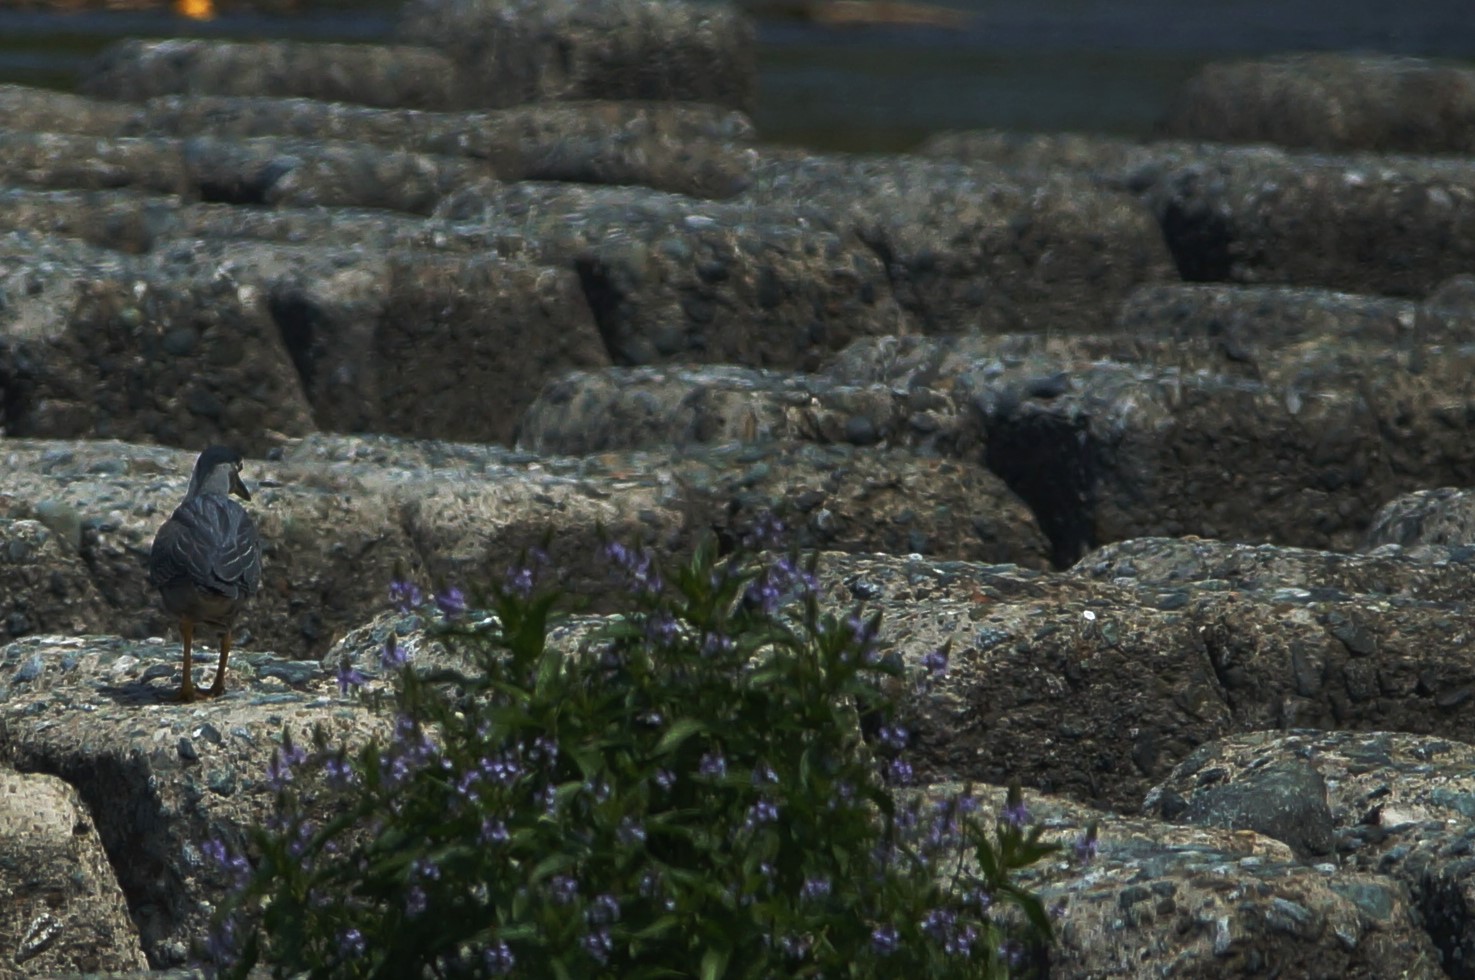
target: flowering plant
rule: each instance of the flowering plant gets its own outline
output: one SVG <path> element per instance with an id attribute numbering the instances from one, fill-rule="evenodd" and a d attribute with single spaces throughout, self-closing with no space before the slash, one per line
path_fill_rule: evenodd
<path id="1" fill-rule="evenodd" d="M 804 977 L 988 977 L 1043 961 L 1051 925 L 1037 898 L 1010 882 L 1010 874 L 1056 850 L 1031 828 L 1017 789 L 993 829 L 982 826 L 972 794 L 897 802 L 914 775 L 905 755 L 911 735 L 892 693 L 902 683 L 926 684 L 947 669 L 947 651 L 935 651 L 911 670 L 877 644 L 878 619 L 821 611 L 813 565 L 791 554 L 761 560 L 749 551 L 721 557 L 709 542 L 680 567 L 664 568 L 647 551 L 610 544 L 606 554 L 629 597 L 628 609 L 572 653 L 547 643 L 557 597 L 518 568 L 485 599 L 493 615 L 473 614 L 459 591 L 428 601 L 417 588 L 396 586 L 397 600 L 426 610 L 426 623 L 467 665 L 464 670 L 420 669 L 391 644 L 381 666 L 396 673 L 394 740 L 349 753 L 318 734 L 311 752 L 286 739 L 272 766 L 278 815 L 250 839 L 251 865 L 216 842 L 210 850 L 241 882 L 216 922 L 213 957 L 225 974 L 242 977 L 260 962 L 282 975 L 322 977 Z M 354 690 L 364 675 L 344 671 L 339 684 Z"/>

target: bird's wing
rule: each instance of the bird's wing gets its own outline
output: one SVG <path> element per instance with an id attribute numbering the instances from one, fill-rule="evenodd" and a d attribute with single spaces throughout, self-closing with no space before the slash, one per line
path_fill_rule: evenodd
<path id="1" fill-rule="evenodd" d="M 157 586 L 187 578 L 196 585 L 234 598 L 241 598 L 257 592 L 261 576 L 261 560 L 258 534 L 250 517 L 243 507 L 229 499 L 208 495 L 185 501 L 157 533 L 150 556 L 150 578 Z"/>

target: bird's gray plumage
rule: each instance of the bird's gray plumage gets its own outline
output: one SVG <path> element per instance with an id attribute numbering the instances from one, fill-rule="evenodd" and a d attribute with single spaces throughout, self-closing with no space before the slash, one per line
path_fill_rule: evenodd
<path id="1" fill-rule="evenodd" d="M 203 494 L 183 502 L 158 532 L 151 552 L 150 577 L 153 584 L 164 591 L 186 585 L 233 600 L 245 600 L 259 589 L 261 574 L 260 540 L 254 525 L 244 507 L 227 497 L 210 494 Z"/>
<path id="2" fill-rule="evenodd" d="M 262 573 L 259 534 L 246 509 L 229 497 L 232 492 L 248 500 L 250 496 L 239 476 L 242 457 L 226 447 L 210 447 L 197 460 L 185 498 L 158 531 L 149 557 L 149 579 L 159 589 L 165 608 L 179 619 L 184 645 L 185 677 L 180 694 L 184 701 L 196 697 L 189 674 L 191 639 L 196 623 L 217 627 L 222 632 L 221 659 L 212 693 L 221 693 L 233 622 L 242 605 L 259 589 Z"/>

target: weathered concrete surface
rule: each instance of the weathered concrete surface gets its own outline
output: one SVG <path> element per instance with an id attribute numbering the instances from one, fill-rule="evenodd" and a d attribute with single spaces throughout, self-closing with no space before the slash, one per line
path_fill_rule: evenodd
<path id="1" fill-rule="evenodd" d="M 637 188 L 606 188 L 544 183 L 504 183 L 488 181 L 462 189 L 442 203 L 435 216 L 520 244 L 539 262 L 576 270 L 614 364 L 641 364 L 665 361 L 728 362 L 754 367 L 812 367 L 820 357 L 858 336 L 908 332 L 907 318 L 892 297 L 885 268 L 873 250 L 852 234 L 826 230 L 818 220 L 787 205 L 756 205 L 749 201 L 709 202 Z"/>
<path id="2" fill-rule="evenodd" d="M 133 102 L 170 94 L 301 97 L 376 106 L 433 109 L 457 108 L 461 105 L 458 69 L 446 54 L 428 47 L 313 43 L 281 40 L 242 42 L 200 39 L 172 39 L 163 41 L 123 40 L 111 45 L 96 58 L 82 82 L 82 91 L 91 96 Z"/>
<path id="3" fill-rule="evenodd" d="M 335 684 L 318 666 L 246 651 L 232 655 L 226 696 L 183 709 L 167 702 L 179 681 L 178 662 L 160 643 L 85 636 L 35 638 L 0 647 L 0 757 L 8 768 L 60 777 L 76 790 L 111 865 L 110 886 L 121 887 L 144 952 L 154 967 L 180 966 L 201 956 L 195 949 L 208 935 L 211 914 L 231 884 L 230 873 L 209 860 L 201 845 L 220 839 L 241 853 L 248 829 L 262 824 L 276 795 L 266 773 L 284 730 L 298 743 L 310 745 L 312 725 L 322 724 L 333 739 L 357 747 L 375 735 L 385 739 L 393 723 L 356 702 L 338 698 Z"/>
<path id="4" fill-rule="evenodd" d="M 1464 549 L 1432 547 L 1418 554 L 1395 550 L 1368 555 L 1270 545 L 1252 545 L 1196 538 L 1140 538 L 1107 545 L 1086 555 L 1068 573 L 1074 577 L 1148 589 L 1176 589 L 1193 583 L 1235 590 L 1285 590 L 1288 595 L 1309 595 L 1315 592 L 1378 595 L 1447 603 L 1467 602 L 1475 592 L 1475 554 Z"/>
<path id="5" fill-rule="evenodd" d="M 0 970 L 5 976 L 48 976 L 70 971 L 95 973 L 147 967 L 138 934 L 99 837 L 99 829 L 76 789 L 52 775 L 17 773 L 0 762 L 0 937 L 4 937 L 5 961 Z"/>
<path id="6" fill-rule="evenodd" d="M 0 127 L 17 131 L 68 133 L 88 135 L 118 135 L 137 109 L 125 103 L 90 98 L 70 93 L 5 83 L 0 88 Z"/>
<path id="7" fill-rule="evenodd" d="M 754 136 L 752 122 L 740 111 L 698 103 L 615 101 L 540 103 L 487 112 L 436 112 L 294 98 L 251 96 L 170 95 L 149 99 L 142 107 L 22 86 L 0 86 L 0 127 L 15 131 L 4 140 L 7 182 L 46 187 L 129 187 L 202 196 L 203 177 L 233 168 L 239 172 L 270 146 L 281 147 L 268 161 L 275 169 L 288 172 L 316 159 L 317 170 L 358 160 L 358 184 L 369 183 L 362 170 L 378 170 L 382 188 L 333 188 L 340 194 L 391 201 L 389 164 L 411 158 L 393 156 L 395 152 L 475 161 L 474 173 L 509 180 L 561 180 L 601 184 L 638 184 L 701 197 L 729 197 L 746 187 L 755 158 L 747 146 Z M 214 141 L 257 141 L 233 157 L 211 142 L 191 147 L 183 166 L 168 155 L 190 137 L 208 137 Z M 377 155 L 365 148 L 346 150 L 348 142 L 379 146 Z M 454 176 L 456 166 L 444 161 L 439 168 Z M 238 175 L 232 179 L 243 186 L 253 183 Z"/>
<path id="8" fill-rule="evenodd" d="M 1190 534 L 1314 547 L 1353 548 L 1384 501 L 1415 488 L 1475 481 L 1465 446 L 1472 413 L 1468 406 L 1469 352 L 1463 348 L 1426 346 L 1420 358 L 1395 350 L 1307 342 L 1231 366 L 1222 345 L 1179 351 L 1175 343 L 1121 345 L 1110 360 L 1102 360 L 1100 342 L 1034 338 L 905 338 L 858 342 L 825 372 L 842 383 L 938 389 L 975 414 L 988 462 L 1033 509 L 1065 566 L 1096 545 L 1135 537 Z"/>
<path id="9" fill-rule="evenodd" d="M 129 189 L 162 194 L 190 194 L 196 186 L 190 177 L 178 140 L 153 138 L 105 138 L 61 132 L 0 131 L 0 179 L 5 185 L 45 189 L 113 190 Z"/>
<path id="10" fill-rule="evenodd" d="M 1253 361 L 1262 351 L 1281 349 L 1305 342 L 1323 344 L 1370 343 L 1392 348 L 1454 341 L 1475 340 L 1475 318 L 1431 317 L 1414 301 L 1301 287 L 1256 287 L 1189 284 L 1171 284 L 1140 287 L 1124 301 L 1117 322 L 1117 330 L 1135 337 L 1165 337 L 1177 340 L 1211 339 L 1222 345 L 1226 357 Z"/>
<path id="11" fill-rule="evenodd" d="M 554 0 L 532 4 L 509 0 L 415 0 L 407 4 L 396 36 L 448 52 L 460 69 L 464 105 L 497 107 L 526 102 L 579 99 L 651 99 L 706 102 L 751 112 L 757 95 L 753 26 L 738 9 L 730 6 L 657 0 Z"/>
<path id="12" fill-rule="evenodd" d="M 797 440 L 858 446 L 903 446 L 965 458 L 980 457 L 979 426 L 971 425 L 946 395 L 923 387 L 902 390 L 878 384 L 862 386 L 840 385 L 823 375 L 786 373 L 715 365 L 695 368 L 673 367 L 616 368 L 568 374 L 545 386 L 519 420 L 518 445 L 533 452 L 574 455 L 614 450 L 780 440 Z"/>
<path id="13" fill-rule="evenodd" d="M 84 247 L 73 242 L 14 233 L 0 239 L 0 265 L 17 301 L 0 311 L 0 424 L 8 436 L 132 438 L 195 446 L 234 440 L 247 450 L 262 451 L 274 442 L 271 432 L 299 435 L 310 430 L 310 415 L 295 374 L 259 294 L 213 269 L 165 277 L 122 255 Z"/>
<path id="14" fill-rule="evenodd" d="M 1375 514 L 1367 531 L 1364 547 L 1369 550 L 1394 545 L 1404 548 L 1451 548 L 1462 549 L 1475 546 L 1475 489 L 1443 487 L 1437 489 L 1415 491 L 1390 501 Z"/>
<path id="15" fill-rule="evenodd" d="M 339 634 L 383 606 L 390 580 L 410 575 L 431 588 L 500 578 L 522 553 L 544 547 L 562 572 L 562 587 L 602 606 L 615 601 L 602 548 L 607 535 L 648 542 L 674 554 L 687 553 L 705 533 L 742 536 L 769 511 L 779 511 L 806 544 L 859 551 L 903 551 L 1043 567 L 1045 544 L 1028 512 L 999 481 L 975 464 L 793 444 L 614 454 L 577 459 L 539 458 L 487 446 L 319 436 L 281 446 L 281 461 L 248 463 L 246 478 L 253 491 L 252 512 L 263 536 L 264 584 L 236 631 L 242 649 L 272 649 L 284 656 L 317 655 Z M 175 625 L 163 612 L 146 574 L 146 555 L 159 525 L 182 497 L 195 452 L 106 443 L 56 443 L 10 439 L 0 444 L 0 521 L 6 521 L 0 560 L 0 639 L 51 629 L 105 632 L 131 638 L 174 635 Z"/>
<path id="16" fill-rule="evenodd" d="M 1147 796 L 1144 809 L 1150 815 L 1180 823 L 1251 830 L 1288 843 L 1314 836 L 1323 845 L 1321 861 L 1337 860 L 1344 870 L 1375 873 L 1402 885 L 1439 954 L 1445 976 L 1467 976 L 1475 956 L 1475 863 L 1469 856 L 1475 837 L 1469 818 L 1475 803 L 1475 747 L 1446 739 L 1389 732 L 1366 733 L 1297 731 L 1242 734 L 1199 747 Z"/>
<path id="17" fill-rule="evenodd" d="M 267 766 L 284 729 L 301 744 L 313 723 L 326 725 L 330 745 L 356 746 L 389 732 L 389 720 L 340 695 L 332 676 L 344 661 L 367 674 L 369 690 L 385 688 L 378 654 L 392 631 L 418 667 L 455 661 L 455 656 L 425 634 L 416 616 L 385 615 L 348 634 L 320 666 L 251 653 L 240 657 L 238 686 L 220 700 L 182 708 L 163 701 L 177 680 L 173 660 L 161 646 L 102 637 L 41 637 L 0 649 L 0 754 L 17 767 L 67 779 L 87 806 L 156 968 L 182 963 L 202 933 L 210 909 L 230 885 L 229 876 L 210 862 L 199 845 L 214 838 L 239 848 L 247 828 L 261 824 L 272 808 Z M 1439 977 L 1432 929 L 1414 914 L 1404 867 L 1387 874 L 1361 867 L 1308 866 L 1296 860 L 1290 847 L 1269 835 L 1120 815 L 1029 790 L 1024 797 L 1030 812 L 1066 850 L 1090 823 L 1099 826 L 1098 852 L 1090 864 L 1052 859 L 1030 870 L 1021 879 L 1050 905 L 1063 900 L 1051 973 L 1063 977 L 1218 976 L 1227 962 L 1251 971 L 1271 962 L 1299 965 L 1306 976 L 1328 961 L 1353 977 L 1411 976 Z M 1363 765 L 1347 781 L 1350 792 L 1391 776 L 1434 809 L 1441 805 L 1439 774 L 1424 782 L 1398 755 L 1383 769 Z M 902 795 L 927 819 L 932 801 L 962 788 L 954 781 Z M 551 642 L 570 649 L 600 621 L 587 618 L 556 630 Z M 1002 813 L 1004 791 L 987 786 L 976 793 L 985 825 Z M 1449 877 L 1459 865 L 1446 859 L 1428 870 Z M 1447 916 L 1463 926 L 1462 907 L 1454 906 Z M 1456 760 L 1458 746 L 1440 759 Z"/>
<path id="18" fill-rule="evenodd" d="M 1233 143 L 1268 143 L 1326 151 L 1366 150 L 1387 152 L 1468 154 L 1475 149 L 1475 71 L 1420 58 L 1332 53 L 1282 56 L 1262 60 L 1209 63 L 1184 85 L 1159 128 L 1167 137 Z"/>
<path id="19" fill-rule="evenodd" d="M 1109 324 L 1121 299 L 1138 284 L 1175 278 L 1150 214 L 1131 197 L 1064 174 L 1018 176 L 995 167 L 920 160 L 915 156 L 849 157 L 766 150 L 743 197 L 762 205 L 782 204 L 818 213 L 829 226 L 852 231 L 883 257 L 898 301 L 927 333 L 1041 331 L 1088 333 Z"/>
<path id="20" fill-rule="evenodd" d="M 489 255 L 210 239 L 153 239 L 153 252 L 138 258 L 82 245 L 71 239 L 15 233 L 0 236 L 0 287 L 13 298 L 0 312 L 0 426 L 11 435 L 119 437 L 192 447 L 225 440 L 256 452 L 316 428 L 512 442 L 518 416 L 545 382 L 573 368 L 603 366 L 609 360 L 575 273 Z M 179 218 L 179 211 L 164 211 L 156 229 Z M 125 220 L 124 237 L 140 226 Z"/>
<path id="21" fill-rule="evenodd" d="M 1281 149 L 1172 141 L 1145 144 L 1105 137 L 980 132 L 939 135 L 922 152 L 936 157 L 999 166 L 1026 176 L 1070 172 L 1107 188 L 1132 192 L 1153 210 L 1181 278 L 1191 281 L 1298 285 L 1421 298 L 1448 277 L 1469 271 L 1475 252 L 1475 164 L 1465 158 L 1363 153 L 1335 155 Z"/>
<path id="22" fill-rule="evenodd" d="M 408 109 L 385 109 L 302 99 L 234 98 L 174 96 L 151 100 L 130 122 L 114 131 L 125 135 L 206 136 L 239 140 L 266 136 L 318 141 L 362 141 L 424 154 L 475 159 L 486 174 L 504 180 L 557 180 L 601 184 L 636 184 L 703 197 L 729 197 L 747 185 L 754 157 L 742 147 L 754 137 L 752 123 L 739 111 L 695 103 L 616 101 L 533 104 L 491 112 L 430 112 Z"/>
<path id="23" fill-rule="evenodd" d="M 1475 718 L 1466 708 L 1475 683 L 1467 598 L 1439 601 L 1408 595 L 1349 592 L 1317 581 L 1302 587 L 1232 587 L 1221 581 L 1116 584 L 1026 572 L 1019 569 L 881 556 L 827 555 L 821 566 L 822 604 L 883 613 L 880 644 L 915 665 L 931 651 L 950 646 L 952 667 L 914 700 L 912 758 L 924 778 L 974 779 L 998 786 L 1012 779 L 1107 808 L 1127 811 L 1196 746 L 1231 733 L 1290 728 L 1399 731 L 1472 742 Z M 1466 583 L 1469 570 L 1451 572 Z"/>

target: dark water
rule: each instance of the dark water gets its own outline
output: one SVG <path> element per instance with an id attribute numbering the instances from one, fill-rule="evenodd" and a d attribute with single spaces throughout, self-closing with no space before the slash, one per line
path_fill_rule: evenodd
<path id="1" fill-rule="evenodd" d="M 1468 0 L 1392 3 L 1387 0 L 948 0 L 947 5 L 974 14 L 972 25 L 960 31 L 892 28 L 830 29 L 780 21 L 760 23 L 760 108 L 756 118 L 765 140 L 826 148 L 901 149 L 938 130 L 983 127 L 1146 135 L 1184 79 L 1207 61 L 1291 51 L 1355 50 L 1420 55 L 1463 61 L 1475 59 L 1475 9 Z M 166 15 L 96 14 L 65 16 L 0 11 L 0 80 L 69 88 L 90 55 L 115 38 L 130 36 L 288 37 L 319 40 L 392 40 L 397 3 L 390 1 L 293 16 L 235 16 L 201 24 Z"/>

